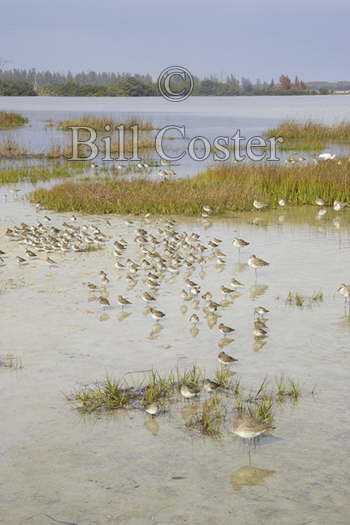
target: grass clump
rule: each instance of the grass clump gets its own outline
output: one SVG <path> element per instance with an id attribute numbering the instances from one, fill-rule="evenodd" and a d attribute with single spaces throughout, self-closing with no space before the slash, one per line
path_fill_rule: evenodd
<path id="1" fill-rule="evenodd" d="M 74 126 L 89 127 L 94 129 L 97 131 L 106 131 L 106 126 L 109 126 L 114 129 L 122 124 L 125 128 L 130 128 L 133 126 L 138 126 L 139 131 L 150 131 L 156 129 L 151 121 L 138 118 L 139 117 L 131 117 L 124 120 L 116 120 L 112 117 L 99 117 L 87 114 L 76 118 L 73 117 L 69 119 L 57 122 L 50 121 L 49 126 L 54 126 L 65 131 L 71 131 L 70 127 Z"/>
<path id="2" fill-rule="evenodd" d="M 73 164 L 69 164 L 49 166 L 23 166 L 0 168 L 0 184 L 6 184 L 17 183 L 22 181 L 34 183 L 41 181 L 46 181 L 55 178 L 60 179 L 74 176 L 74 175 L 83 173 L 86 166 L 82 163 L 75 163 Z"/>
<path id="3" fill-rule="evenodd" d="M 120 379 L 116 380 L 108 376 L 101 382 L 97 382 L 90 386 L 75 391 L 66 397 L 71 400 L 77 403 L 77 409 L 83 412 L 106 411 L 122 408 L 141 408 L 148 404 L 155 402 L 159 402 L 163 405 L 166 400 L 176 396 L 178 391 L 182 384 L 194 385 L 198 385 L 204 374 L 195 364 L 191 369 L 181 372 L 177 369 L 175 372 L 171 371 L 168 375 L 162 376 L 158 371 L 154 370 L 139 383 L 132 385 L 127 384 L 125 380 Z"/>
<path id="4" fill-rule="evenodd" d="M 14 370 L 18 370 L 23 368 L 22 361 L 15 356 L 11 355 L 7 355 L 3 356 L 0 356 L 0 367 L 7 368 Z"/>
<path id="5" fill-rule="evenodd" d="M 17 127 L 21 126 L 27 123 L 28 123 L 28 119 L 17 113 L 16 113 L 1 111 L 0 114 L 0 129 L 5 129 Z"/>
<path id="6" fill-rule="evenodd" d="M 337 124 L 330 125 L 326 125 L 310 120 L 303 123 L 299 123 L 293 120 L 288 120 L 280 124 L 275 128 L 267 130 L 263 135 L 271 137 L 274 136 L 282 137 L 286 140 L 290 139 L 295 140 L 305 140 L 305 139 L 316 142 L 319 141 L 337 141 L 350 140 L 350 121 L 343 121 Z"/>
<path id="7" fill-rule="evenodd" d="M 23 146 L 19 144 L 10 137 L 5 137 L 0 140 L 0 158 L 21 158 L 30 156 L 30 152 Z"/>
<path id="8" fill-rule="evenodd" d="M 182 372 L 177 369 L 177 381 L 179 388 L 184 384 L 190 387 L 198 387 L 204 376 L 203 372 L 197 365 L 193 365 L 191 369 Z"/>
<path id="9" fill-rule="evenodd" d="M 284 376 L 280 376 L 282 377 L 276 379 L 276 390 L 275 392 L 277 400 L 280 402 L 287 398 L 291 399 L 297 402 L 301 395 L 301 390 L 297 383 L 293 380 L 284 378 Z"/>
<path id="10" fill-rule="evenodd" d="M 209 399 L 204 402 L 201 407 L 198 413 L 193 416 L 187 423 L 187 427 L 199 430 L 203 435 L 214 437 L 218 437 L 221 433 L 221 428 L 223 421 L 223 417 L 222 410 L 221 401 L 220 397 L 216 395 Z"/>
<path id="11" fill-rule="evenodd" d="M 78 410 L 85 412 L 93 412 L 99 410 L 113 410 L 125 407 L 129 404 L 132 397 L 132 393 L 126 385 L 123 386 L 121 382 L 107 376 L 105 380 L 101 383 L 97 383 L 92 386 L 86 387 L 73 393 L 71 397 L 78 403 Z"/>
<path id="12" fill-rule="evenodd" d="M 314 295 L 307 297 L 298 292 L 292 292 L 290 291 L 286 299 L 286 304 L 292 306 L 296 306 L 302 308 L 305 306 L 312 307 L 314 304 L 323 302 L 324 298 L 322 291 L 312 294 Z"/>
<path id="13" fill-rule="evenodd" d="M 167 398 L 172 394 L 173 394 L 176 382 L 175 377 L 173 373 L 169 373 L 168 376 L 163 377 L 156 371 L 152 371 L 150 375 L 146 380 L 146 384 L 143 390 L 142 400 L 142 404 L 144 405 L 161 400 Z"/>
<path id="14" fill-rule="evenodd" d="M 231 380 L 233 373 L 230 369 L 224 366 L 221 366 L 215 371 L 214 376 L 214 380 L 222 387 L 226 389 L 229 389 L 232 384 L 232 380 Z"/>
<path id="15" fill-rule="evenodd" d="M 341 164 L 330 162 L 313 165 L 272 166 L 268 165 L 222 165 L 213 167 L 191 179 L 166 180 L 160 183 L 141 178 L 130 180 L 121 179 L 89 182 L 63 184 L 47 190 L 38 190 L 31 196 L 32 200 L 56 211 L 78 211 L 86 213 L 94 213 L 141 214 L 150 213 L 158 215 L 171 214 L 175 215 L 200 216 L 204 205 L 209 204 L 213 209 L 213 215 L 232 214 L 236 211 L 252 210 L 253 199 L 258 199 L 268 203 L 270 207 L 278 207 L 278 199 L 285 198 L 290 205 L 314 205 L 316 198 L 320 195 L 328 202 L 350 200 L 350 172 L 347 160 Z"/>
<path id="16" fill-rule="evenodd" d="M 251 405 L 248 405 L 246 411 L 249 416 L 260 421 L 262 421 L 267 424 L 271 424 L 274 418 L 273 413 L 273 399 L 271 395 L 266 394 L 257 401 Z"/>

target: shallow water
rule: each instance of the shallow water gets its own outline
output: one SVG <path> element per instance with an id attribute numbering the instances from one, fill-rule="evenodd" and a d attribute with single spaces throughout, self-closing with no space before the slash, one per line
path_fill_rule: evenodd
<path id="1" fill-rule="evenodd" d="M 348 386 L 350 319 L 345 313 L 342 298 L 335 292 L 340 283 L 349 281 L 350 212 L 336 213 L 330 210 L 323 219 L 317 219 L 315 208 L 278 210 L 211 220 L 177 218 L 177 230 L 198 232 L 204 244 L 216 236 L 223 240 L 221 248 L 227 255 L 227 264 L 221 269 L 210 259 L 201 275 L 197 271 L 190 277 L 201 284 L 201 291 L 212 290 L 215 299 L 221 300 L 220 286 L 235 276 L 246 285 L 231 305 L 221 310 L 221 321 L 235 328 L 234 342 L 224 349 L 240 359 L 235 368 L 248 391 L 267 377 L 272 379 L 283 374 L 299 381 L 303 395 L 297 406 L 287 403 L 276 410 L 274 435 L 263 437 L 251 451 L 250 465 L 247 446 L 226 432 L 219 441 L 201 437 L 185 428 L 180 410 L 185 404 L 153 420 L 140 411 L 122 411 L 112 416 L 81 417 L 64 398 L 64 393 L 110 374 L 137 378 L 152 367 L 166 373 L 177 366 L 186 368 L 197 362 L 210 375 L 216 368 L 221 337 L 216 327 L 209 328 L 202 313 L 180 299 L 185 271 L 162 282 L 157 306 L 168 314 L 158 334 L 154 330 L 154 322 L 146 315 L 140 295 L 144 288 L 141 282 L 129 290 L 124 274 L 113 267 L 112 242 L 121 236 L 130 241 L 127 256 L 135 257 L 134 230 L 140 226 L 155 233 L 165 219 L 135 219 L 133 226 L 127 226 L 122 217 L 110 217 L 78 216 L 78 225 L 96 223 L 110 238 L 104 250 L 90 253 L 51 254 L 59 266 L 50 269 L 44 262 L 45 255 L 23 267 L 16 264 L 15 255 L 24 255 L 24 247 L 3 237 L 7 227 L 42 220 L 47 211 L 37 212 L 23 195 L 30 185 L 16 187 L 24 190 L 13 193 L 10 186 L 1 188 L 0 249 L 7 252 L 6 265 L 0 268 L 1 355 L 11 353 L 22 361 L 23 369 L 14 371 L 0 367 L 2 411 L 0 523 L 44 525 L 56 522 L 49 517 L 81 525 L 104 524 L 203 524 L 215 523 L 273 524 L 349 524 L 349 395 Z M 269 309 L 269 334 L 265 345 L 259 349 L 252 333 L 254 306 L 261 304 Z M 112 306 L 104 311 L 83 283 L 98 282 L 100 268 L 108 273 L 110 280 L 107 290 Z M 309 297 L 322 290 L 324 301 L 302 309 L 285 303 L 289 290 Z M 256 277 L 246 263 L 252 252 L 272 263 Z M 236 235 L 252 243 L 239 257 L 231 243 Z M 114 300 L 121 293 L 133 302 L 124 316 Z M 198 336 L 193 337 L 188 319 L 194 310 L 200 317 Z M 55 226 L 70 220 L 70 214 L 49 213 Z M 186 313 L 181 312 L 182 305 L 189 307 Z M 316 395 L 310 394 L 316 384 Z"/>
<path id="2" fill-rule="evenodd" d="M 173 103 L 158 97 L 113 98 L 99 97 L 0 97 L 0 110 L 19 112 L 29 119 L 29 124 L 12 131 L 0 130 L 0 139 L 4 136 L 9 136 L 30 150 L 36 152 L 44 152 L 54 144 L 66 144 L 70 139 L 70 134 L 47 126 L 49 120 L 58 121 L 87 114 L 126 118 L 135 116 L 145 119 L 151 119 L 158 128 L 171 125 L 185 126 L 187 140 L 183 140 L 176 131 L 168 132 L 168 136 L 179 137 L 179 140 L 164 141 L 165 152 L 171 156 L 176 156 L 185 151 L 186 155 L 176 169 L 177 174 L 182 177 L 194 174 L 215 163 L 212 153 L 206 161 L 196 161 L 191 159 L 186 149 L 188 140 L 196 136 L 205 136 L 212 144 L 215 137 L 219 136 L 232 137 L 238 129 L 242 137 L 248 138 L 259 135 L 287 119 L 303 121 L 310 119 L 328 124 L 350 119 L 350 110 L 349 99 L 347 95 L 336 96 L 228 97 L 193 97 L 181 103 Z M 334 144 L 326 148 L 340 156 L 349 154 L 349 145 Z M 278 156 L 283 162 L 292 152 L 278 150 Z M 306 159 L 310 160 L 314 152 L 301 153 Z M 234 159 L 231 151 L 229 163 Z"/>

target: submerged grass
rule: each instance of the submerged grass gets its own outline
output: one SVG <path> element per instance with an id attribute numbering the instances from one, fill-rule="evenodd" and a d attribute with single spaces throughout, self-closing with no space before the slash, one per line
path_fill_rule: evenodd
<path id="1" fill-rule="evenodd" d="M 86 167 L 85 163 L 76 163 L 72 164 L 67 164 L 50 166 L 23 166 L 0 168 L 0 184 L 4 184 L 17 183 L 22 181 L 34 183 L 41 181 L 46 181 L 54 178 L 58 178 L 56 179 L 71 177 L 75 175 L 83 173 Z"/>
<path id="2" fill-rule="evenodd" d="M 324 298 L 323 293 L 320 291 L 315 293 L 311 296 L 307 297 L 298 292 L 292 292 L 290 291 L 285 301 L 287 305 L 300 307 L 301 308 L 305 306 L 312 307 L 314 304 L 323 302 Z"/>
<path id="3" fill-rule="evenodd" d="M 231 387 L 232 385 L 232 377 L 234 373 L 228 368 L 224 366 L 222 366 L 216 370 L 214 374 L 214 380 L 222 387 L 227 389 Z"/>
<path id="4" fill-rule="evenodd" d="M 203 403 L 198 413 L 191 417 L 186 424 L 187 428 L 197 429 L 204 435 L 214 437 L 218 437 L 221 433 L 221 429 L 224 417 L 223 412 L 223 408 L 221 404 L 221 399 L 217 394 Z"/>
<path id="5" fill-rule="evenodd" d="M 144 409 L 147 405 L 155 403 L 161 411 L 173 406 L 176 401 L 184 400 L 179 393 L 180 385 L 185 384 L 198 387 L 202 390 L 205 373 L 196 364 L 192 368 L 182 371 L 177 369 L 166 375 L 162 375 L 154 369 L 140 381 L 128 384 L 125 379 L 115 379 L 108 375 L 102 382 L 97 382 L 77 390 L 67 396 L 68 401 L 74 401 L 76 409 L 83 413 L 108 412 L 120 409 Z M 246 396 L 240 381 L 237 377 L 233 383 L 222 370 L 218 370 L 215 375 L 216 380 L 222 378 L 222 387 L 229 386 L 222 389 L 220 393 L 210 394 L 202 392 L 205 396 L 204 400 L 198 405 L 194 404 L 185 420 L 187 428 L 196 430 L 204 435 L 216 438 L 220 436 L 228 414 L 233 413 L 251 417 L 268 424 L 272 424 L 274 417 L 273 409 L 286 400 L 297 402 L 301 394 L 300 386 L 293 380 L 282 376 L 275 380 L 275 388 L 271 387 L 270 382 L 265 378 L 258 387 Z"/>
<path id="6" fill-rule="evenodd" d="M 313 204 L 319 195 L 327 202 L 350 200 L 350 165 L 347 160 L 341 163 L 330 162 L 313 165 L 272 166 L 268 165 L 222 165 L 213 167 L 191 179 L 168 180 L 158 183 L 142 178 L 131 180 L 120 179 L 103 181 L 61 184 L 49 190 L 39 189 L 31 195 L 30 199 L 56 211 L 76 211 L 98 214 L 108 213 L 129 214 L 178 214 L 190 216 L 201 215 L 203 205 L 210 205 L 213 209 L 213 215 L 231 214 L 235 211 L 251 210 L 254 198 L 268 203 L 270 207 L 278 207 L 278 199 L 285 198 L 290 205 L 304 205 Z"/>
<path id="7" fill-rule="evenodd" d="M 2 111 L 0 111 L 0 129 L 5 129 L 17 127 L 21 126 L 27 123 L 28 123 L 28 119 L 17 113 L 8 112 Z"/>
<path id="8" fill-rule="evenodd" d="M 0 159 L 46 159 L 50 160 L 57 159 L 62 159 L 71 157 L 71 148 L 69 145 L 53 144 L 45 151 L 39 152 L 35 152 L 30 150 L 21 144 L 17 143 L 12 137 L 6 136 L 1 138 L 0 143 Z"/>
<path id="9" fill-rule="evenodd" d="M 22 361 L 15 356 L 11 355 L 7 355 L 3 356 L 0 356 L 0 368 L 8 368 L 14 370 L 18 370 L 23 368 Z"/>
<path id="10" fill-rule="evenodd" d="M 276 397 L 279 402 L 283 402 L 287 398 L 291 399 L 297 402 L 301 395 L 301 390 L 298 384 L 292 379 L 286 379 L 283 375 L 281 377 L 276 379 L 276 388 L 275 393 Z"/>

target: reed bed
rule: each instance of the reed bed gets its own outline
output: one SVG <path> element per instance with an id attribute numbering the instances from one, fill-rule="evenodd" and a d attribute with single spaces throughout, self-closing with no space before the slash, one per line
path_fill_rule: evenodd
<path id="1" fill-rule="evenodd" d="M 58 179 L 72 177 L 75 175 L 83 173 L 86 167 L 85 163 L 80 163 L 68 164 L 66 163 L 62 165 L 48 166 L 24 166 L 0 168 L 0 184 L 6 184 L 17 183 L 22 181 L 34 183 L 41 181 L 46 181 L 54 178 Z"/>
<path id="2" fill-rule="evenodd" d="M 5 159 L 11 159 L 26 158 L 30 157 L 30 153 L 27 148 L 19 144 L 14 140 L 10 137 L 3 137 L 0 141 L 0 158 Z"/>
<path id="3" fill-rule="evenodd" d="M 17 113 L 16 113 L 1 111 L 0 114 L 0 129 L 5 129 L 18 127 L 28 123 L 28 119 Z"/>
<path id="4" fill-rule="evenodd" d="M 73 117 L 69 119 L 57 122 L 50 122 L 48 126 L 55 126 L 59 129 L 66 131 L 70 131 L 70 127 L 74 126 L 89 127 L 97 131 L 106 131 L 106 126 L 109 126 L 114 129 L 122 124 L 125 128 L 130 128 L 133 126 L 137 126 L 140 131 L 151 131 L 156 129 L 151 120 L 146 120 L 135 117 L 131 117 L 124 120 L 120 119 L 116 120 L 113 116 L 103 117 L 98 117 L 86 114 L 80 117 L 74 118 Z"/>
<path id="5" fill-rule="evenodd" d="M 274 136 L 283 137 L 284 139 L 303 140 L 305 139 L 313 142 L 322 141 L 337 141 L 350 140 L 350 121 L 343 121 L 333 125 L 325 125 L 311 120 L 301 123 L 291 120 L 280 123 L 276 128 L 269 129 L 263 134 L 270 137 Z"/>
<path id="6" fill-rule="evenodd" d="M 47 151 L 39 152 L 34 152 L 22 145 L 18 143 L 11 137 L 6 137 L 0 138 L 0 159 L 7 159 L 11 160 L 24 159 L 43 159 L 52 160 L 71 157 L 71 147 L 67 145 L 54 144 L 50 145 Z"/>
<path id="7" fill-rule="evenodd" d="M 314 204 L 318 195 L 331 204 L 334 200 L 350 201 L 350 164 L 346 158 L 340 165 L 335 161 L 313 165 L 272 166 L 268 165 L 222 165 L 213 167 L 191 179 L 166 180 L 160 183 L 151 181 L 144 178 L 129 180 L 120 179 L 103 181 L 60 184 L 49 190 L 39 189 L 30 195 L 30 199 L 56 211 L 76 211 L 97 214 L 142 214 L 149 213 L 161 215 L 177 215 L 197 216 L 201 214 L 203 205 L 210 205 L 213 209 L 213 215 L 232 214 L 236 211 L 251 211 L 254 198 L 268 203 L 270 208 L 278 208 L 278 199 L 285 198 L 289 205 L 300 206 Z"/>

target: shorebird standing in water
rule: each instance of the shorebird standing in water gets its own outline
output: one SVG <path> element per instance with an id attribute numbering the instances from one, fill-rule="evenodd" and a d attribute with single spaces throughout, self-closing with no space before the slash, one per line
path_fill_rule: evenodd
<path id="1" fill-rule="evenodd" d="M 99 297 L 99 303 L 104 307 L 102 308 L 108 307 L 110 306 L 110 302 L 109 301 L 106 297 L 102 296 Z"/>
<path id="2" fill-rule="evenodd" d="M 189 386 L 185 384 L 184 383 L 181 387 L 180 391 L 182 396 L 187 399 L 190 399 L 200 394 L 200 389 L 196 386 Z"/>
<path id="3" fill-rule="evenodd" d="M 350 285 L 347 285 L 343 283 L 338 289 L 337 291 L 344 297 L 345 305 L 345 310 L 348 304 L 350 307 Z"/>
<path id="4" fill-rule="evenodd" d="M 248 265 L 255 270 L 255 274 L 257 277 L 257 270 L 264 267 L 269 265 L 270 263 L 264 260 L 257 257 L 253 254 L 248 260 Z"/>
<path id="5" fill-rule="evenodd" d="M 217 390 L 220 386 L 218 383 L 209 379 L 205 379 L 203 384 L 205 392 L 212 392 Z"/>
<path id="6" fill-rule="evenodd" d="M 245 239 L 238 238 L 234 238 L 233 242 L 233 246 L 238 249 L 238 253 L 240 257 L 240 250 L 249 245 L 250 244 L 249 242 L 244 240 Z"/>
<path id="7" fill-rule="evenodd" d="M 254 314 L 258 315 L 259 316 L 263 316 L 270 312 L 269 311 L 268 309 L 262 306 L 257 306 L 256 308 L 255 306 Z"/>
<path id="8" fill-rule="evenodd" d="M 133 304 L 126 298 L 120 295 L 117 298 L 117 303 L 122 306 L 122 310 L 124 307 L 125 306 Z"/>
<path id="9" fill-rule="evenodd" d="M 318 206 L 322 207 L 325 206 L 325 202 L 324 199 L 323 199 L 319 197 L 318 196 L 315 200 L 315 204 Z"/>
<path id="10" fill-rule="evenodd" d="M 248 416 L 237 416 L 233 421 L 233 433 L 243 439 L 249 439 L 249 440 L 257 438 L 268 431 L 273 429 L 272 425 L 265 423 L 261 421 Z"/>
<path id="11" fill-rule="evenodd" d="M 221 351 L 218 355 L 218 359 L 220 363 L 224 365 L 228 365 L 238 361 L 238 359 L 234 358 L 223 351 Z"/>
<path id="12" fill-rule="evenodd" d="M 157 415 L 159 411 L 159 407 L 157 403 L 154 402 L 146 405 L 145 406 L 144 408 L 145 412 L 146 412 L 152 416 L 152 417 Z"/>
<path id="13" fill-rule="evenodd" d="M 268 205 L 268 204 L 261 201 L 255 200 L 254 199 L 253 204 L 254 208 L 258 210 L 261 210 L 267 207 Z"/>

